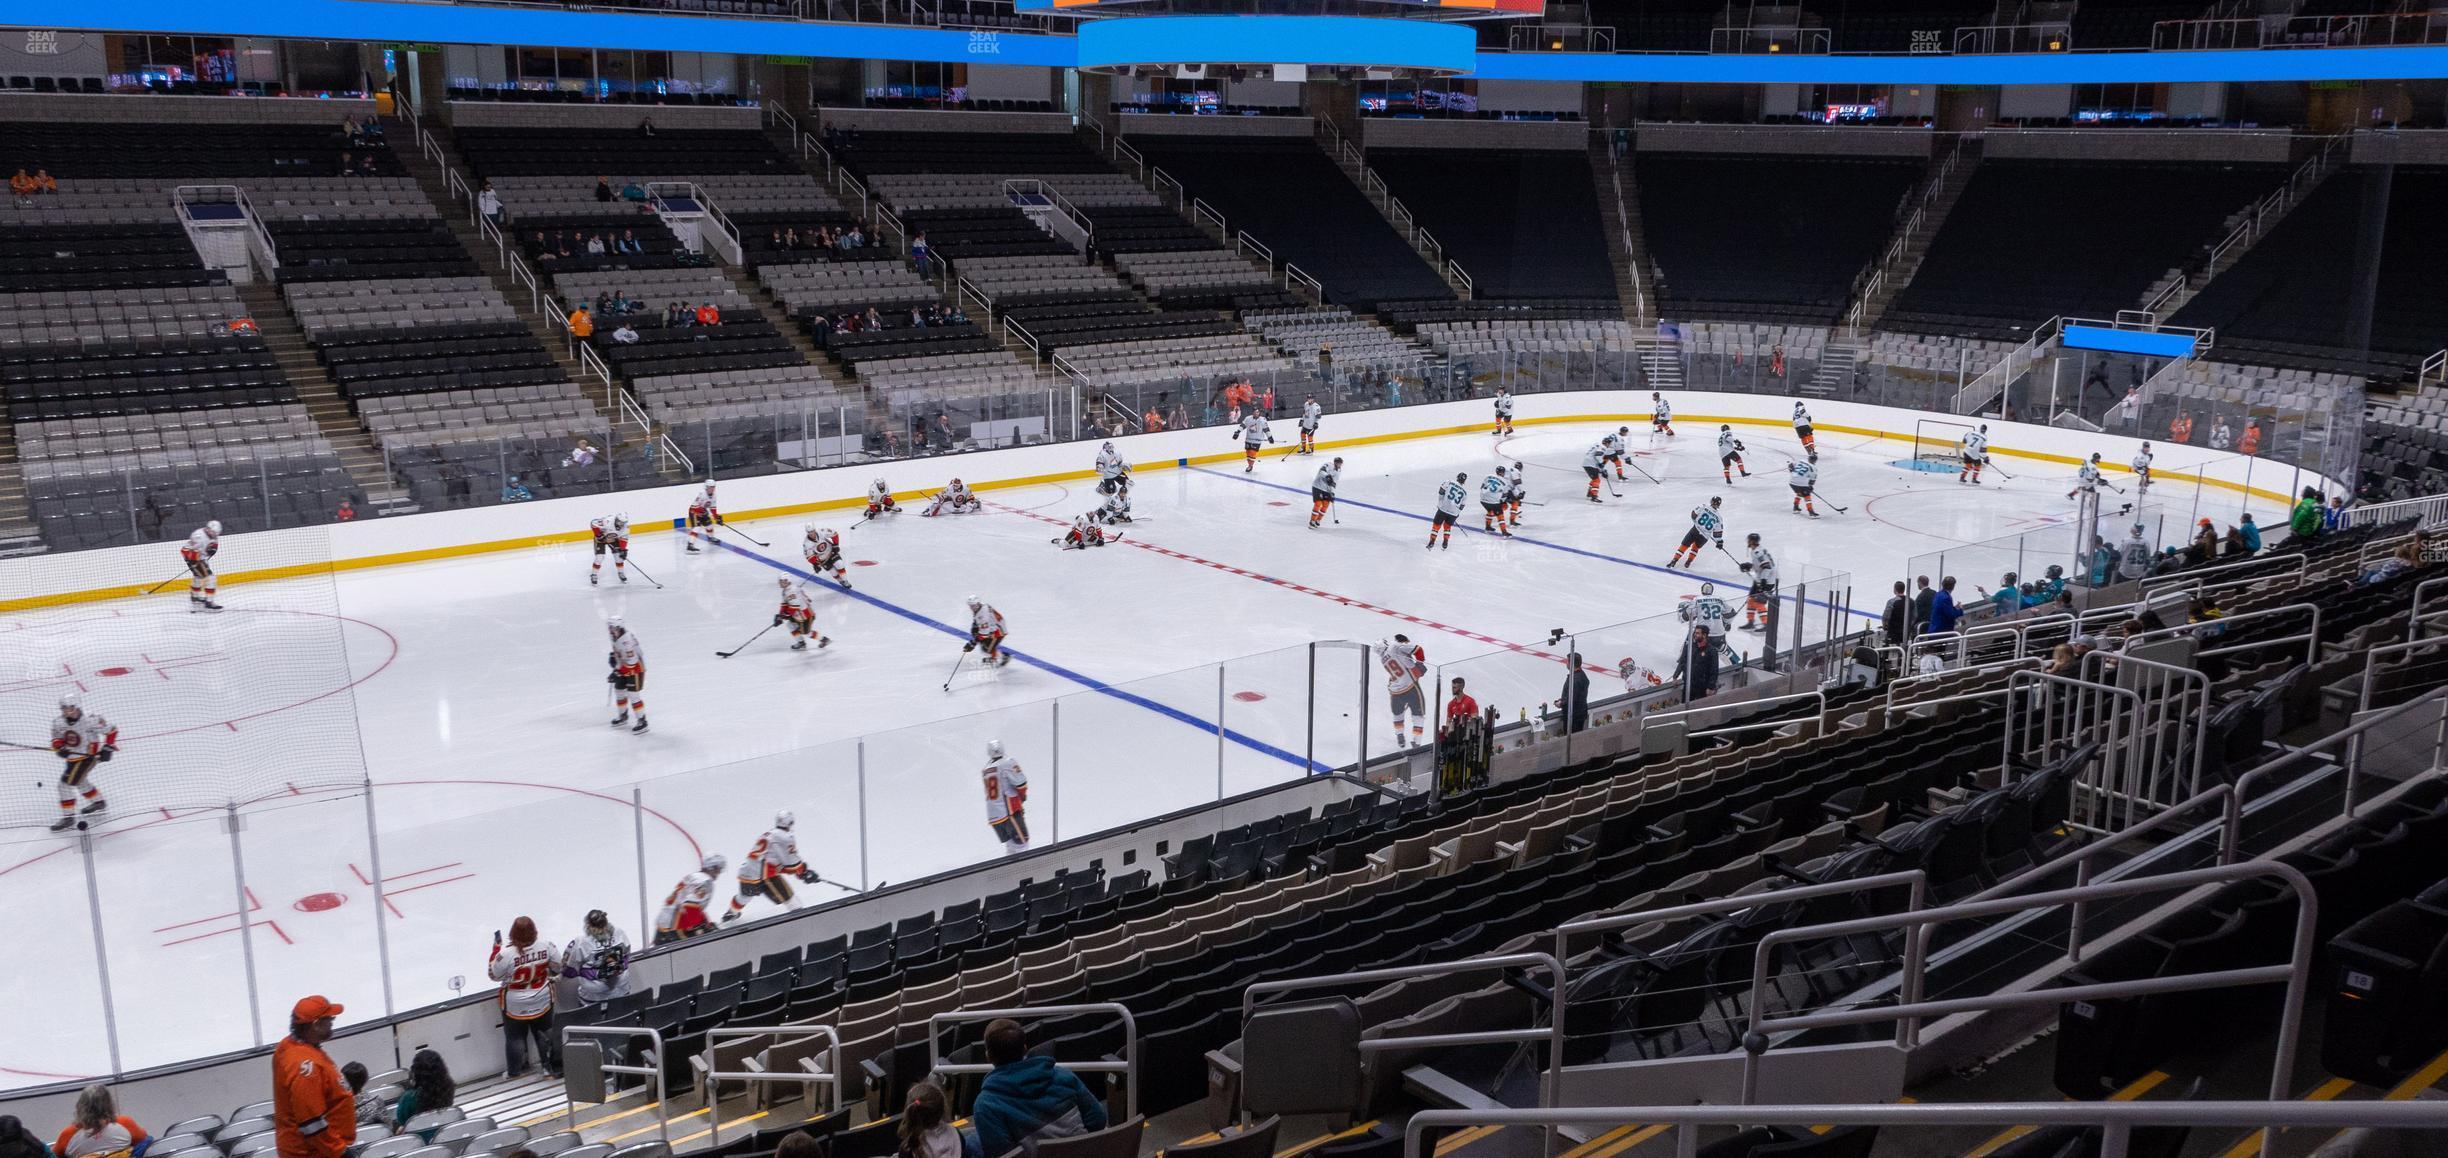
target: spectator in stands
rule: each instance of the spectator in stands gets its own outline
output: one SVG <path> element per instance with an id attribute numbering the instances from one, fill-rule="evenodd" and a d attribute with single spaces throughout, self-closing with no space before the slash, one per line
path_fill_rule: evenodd
<path id="1" fill-rule="evenodd" d="M 2420 565 L 2422 561 L 2422 548 L 2419 544 L 2419 537 L 2403 543 L 2385 559 L 2349 582 L 2349 589 L 2380 585 Z"/>
<path id="2" fill-rule="evenodd" d="M 2094 535 L 2090 553 L 2089 585 L 2096 587 L 2105 585 L 2114 570 L 2118 553 L 2102 536 Z"/>
<path id="3" fill-rule="evenodd" d="M 2188 443 L 2193 429 L 2194 421 L 2188 411 L 2180 411 L 2170 424 L 2169 441 L 2181 444 Z"/>
<path id="4" fill-rule="evenodd" d="M 1993 592 L 1976 586 L 1991 605 L 1993 617 L 2002 618 L 2016 613 L 2022 606 L 2022 590 L 2018 585 L 2016 572 L 2006 572 L 2001 578 L 2001 587 Z"/>
<path id="5" fill-rule="evenodd" d="M 1087 441 L 1097 441 L 1109 437 L 1107 429 L 1102 423 L 1097 413 L 1092 410 L 1087 417 L 1083 433 L 1083 439 Z"/>
<path id="6" fill-rule="evenodd" d="M 929 255 L 928 244 L 924 230 L 919 230 L 910 237 L 910 248 L 913 267 L 921 277 L 929 275 Z"/>
<path id="7" fill-rule="evenodd" d="M 27 170 L 21 167 L 11 178 L 9 183 L 12 194 L 22 202 L 35 196 L 39 190 L 39 186 Z"/>
<path id="8" fill-rule="evenodd" d="M 969 1148 L 965 1136 L 950 1124 L 951 1117 L 948 1098 L 942 1088 L 931 1082 L 919 1082 L 911 1088 L 898 1130 L 898 1155 L 902 1158 L 978 1158 Z"/>
<path id="9" fill-rule="evenodd" d="M 379 1094 L 367 1089 L 371 1076 L 366 1066 L 359 1062 L 352 1061 L 343 1065 L 341 1071 L 344 1082 L 353 1096 L 357 1124 L 361 1126 L 383 1126 L 387 1111 Z"/>
<path id="10" fill-rule="evenodd" d="M 407 1087 L 393 1109 L 393 1125 L 396 1130 L 419 1115 L 451 1106 L 455 1100 L 456 1084 L 443 1057 L 432 1049 L 421 1049 L 413 1055 L 408 1075 Z M 417 1131 L 423 1141 L 430 1144 L 439 1126 Z"/>
<path id="11" fill-rule="evenodd" d="M 2262 429 L 2257 419 L 2247 418 L 2244 430 L 2235 447 L 2238 453 L 2248 456 L 2257 455 L 2261 448 L 2262 436 Z"/>
<path id="12" fill-rule="evenodd" d="M 572 310 L 567 319 L 568 328 L 573 338 L 580 341 L 590 339 L 594 331 L 593 319 L 587 307 L 582 304 Z"/>
<path id="13" fill-rule="evenodd" d="M 846 251 L 853 251 L 865 247 L 866 239 L 860 226 L 854 223 L 840 235 L 840 247 Z"/>
<path id="14" fill-rule="evenodd" d="M 147 1133 L 130 1118 L 118 1113 L 114 1098 L 107 1085 L 94 1083 L 83 1087 L 75 1101 L 71 1125 L 61 1131 L 53 1148 L 56 1158 L 99 1158 L 103 1156 L 128 1154 L 143 1146 L 148 1140 Z"/>
<path id="15" fill-rule="evenodd" d="M 1935 635 L 1954 631 L 1963 614 L 1955 603 L 1954 596 L 1956 581 L 1953 576 L 1944 576 L 1931 601 L 1929 617 L 1927 621 L 1928 630 Z"/>
<path id="16" fill-rule="evenodd" d="M 1589 692 L 1589 678 L 1580 653 L 1572 652 L 1565 657 L 1567 672 L 1556 702 L 1561 729 L 1567 734 L 1585 729 L 1588 722 Z"/>
<path id="17" fill-rule="evenodd" d="M 2139 386 L 2131 387 L 2119 405 L 2119 417 L 2129 430 L 2134 428 L 2138 422 L 2141 399 L 2141 391 Z"/>
<path id="18" fill-rule="evenodd" d="M 1910 632 L 1917 636 L 1927 629 L 1936 593 L 1930 586 L 1929 578 L 1925 575 L 1916 576 L 1909 627 Z"/>
<path id="19" fill-rule="evenodd" d="M 501 221 L 501 203 L 498 195 L 487 179 L 480 187 L 477 198 L 478 208 L 483 217 L 491 221 L 498 227 Z"/>
<path id="20" fill-rule="evenodd" d="M 361 158 L 357 175 L 368 178 L 374 178 L 379 176 L 376 158 L 369 152 Z"/>
<path id="21" fill-rule="evenodd" d="M 650 200 L 650 194 L 643 184 L 634 178 L 628 178 L 621 190 L 621 199 L 628 202 L 641 204 Z"/>
<path id="22" fill-rule="evenodd" d="M 530 489 L 523 484 L 518 475 L 513 474 L 508 476 L 501 492 L 501 501 L 505 503 L 528 501 L 534 497 Z"/>
<path id="23" fill-rule="evenodd" d="M 927 323 L 924 311 L 914 306 L 909 312 L 908 319 L 911 328 L 926 328 Z"/>
<path id="24" fill-rule="evenodd" d="M 957 445 L 956 431 L 947 413 L 938 412 L 933 433 L 947 449 Z"/>
<path id="25" fill-rule="evenodd" d="M 642 241 L 636 238 L 634 229 L 625 229 L 620 239 L 616 240 L 613 248 L 616 253 L 633 254 L 641 254 L 645 253 Z"/>
<path id="26" fill-rule="evenodd" d="M 302 998 L 293 1006 L 290 1033 L 277 1045 L 272 1060 L 275 1129 L 279 1158 L 341 1158 L 356 1137 L 353 1100 L 336 1065 L 320 1046 L 333 1036 L 333 1021 L 345 1008 L 318 995 Z"/>
<path id="27" fill-rule="evenodd" d="M 356 176 L 353 156 L 351 152 L 344 150 L 339 154 L 337 174 L 343 177 Z"/>
<path id="28" fill-rule="evenodd" d="M 1148 432 L 1160 432 L 1166 429 L 1163 412 L 1167 395 L 1161 392 L 1157 403 L 1147 411 L 1143 417 L 1143 427 Z"/>
<path id="29" fill-rule="evenodd" d="M 351 497 L 343 496 L 335 513 L 335 520 L 342 522 L 352 521 L 356 518 L 357 512 Z"/>
<path id="30" fill-rule="evenodd" d="M 585 242 L 585 252 L 590 256 L 601 256 L 607 252 L 607 246 L 603 234 L 597 233 L 588 236 Z"/>
<path id="31" fill-rule="evenodd" d="M 561 465 L 565 467 L 587 467 L 593 465 L 600 453 L 586 437 L 580 435 L 570 453 L 563 461 Z M 615 339 L 619 340 L 616 333 Z"/>
<path id="32" fill-rule="evenodd" d="M 49 1158 L 49 1149 L 14 1115 L 0 1115 L 0 1158 Z"/>
<path id="33" fill-rule="evenodd" d="M 609 184 L 608 177 L 599 176 L 594 192 L 594 199 L 600 203 L 608 203 L 616 199 L 613 187 Z"/>
<path id="34" fill-rule="evenodd" d="M 666 328 L 683 328 L 688 325 L 689 315 L 681 302 L 675 300 L 669 303 L 664 311 L 663 324 Z"/>
<path id="35" fill-rule="evenodd" d="M 1772 346 L 1770 365 L 1771 376 L 1778 379 L 1784 378 L 1786 373 L 1786 365 L 1785 354 L 1781 342 Z"/>
<path id="36" fill-rule="evenodd" d="M 862 319 L 862 331 L 878 331 L 885 328 L 881 314 L 874 306 L 869 306 Z"/>
<path id="37" fill-rule="evenodd" d="M 611 334 L 611 341 L 622 345 L 635 344 L 641 339 L 637 330 L 624 320 Z"/>
<path id="38" fill-rule="evenodd" d="M 994 1069 L 982 1080 L 970 1115 L 982 1155 L 1000 1156 L 1043 1139 L 1068 1137 L 1103 1129 L 1108 1125 L 1104 1105 L 1077 1076 L 1057 1065 L 1051 1057 L 1029 1055 L 1025 1031 L 1017 1021 L 996 1018 L 985 1029 L 985 1052 Z"/>
<path id="39" fill-rule="evenodd" d="M 252 321 L 251 317 L 240 317 L 228 323 L 228 332 L 231 336 L 244 337 L 259 336 L 260 328 Z"/>
<path id="40" fill-rule="evenodd" d="M 556 256 L 551 242 L 541 230 L 536 230 L 532 236 L 531 245 L 539 261 L 551 260 Z"/>
<path id="41" fill-rule="evenodd" d="M 2207 564 L 2219 556 L 2220 538 L 2211 519 L 2204 518 L 2198 521 L 2196 532 L 2185 554 L 2186 562 L 2190 565 Z"/>
<path id="42" fill-rule="evenodd" d="M 822 1158 L 824 1146 L 818 1139 L 804 1130 L 795 1130 L 779 1141 L 772 1158 Z"/>
<path id="43" fill-rule="evenodd" d="M 650 116 L 642 119 L 637 130 L 639 136 L 649 138 L 657 137 L 657 131 Z"/>
<path id="44" fill-rule="evenodd" d="M 1882 631 L 1885 642 L 1890 646 L 1900 646 L 1907 638 L 1911 602 L 1907 592 L 1907 583 L 1901 579 L 1893 583 L 1892 594 L 1882 613 Z"/>
<path id="45" fill-rule="evenodd" d="M 575 256 L 574 246 L 576 242 L 572 235 L 557 230 L 554 235 L 555 251 L 560 258 L 569 258 Z"/>
<path id="46" fill-rule="evenodd" d="M 710 300 L 705 302 L 695 311 L 694 318 L 695 324 L 702 327 L 713 327 L 718 326 L 723 322 L 720 312 Z"/>
<path id="47" fill-rule="evenodd" d="M 2235 433 L 2227 429 L 2227 416 L 2223 414 L 2210 420 L 2210 450 L 2224 450 L 2235 442 Z"/>
<path id="48" fill-rule="evenodd" d="M 592 309 L 594 316 L 601 317 L 608 317 L 615 312 L 611 290 L 599 291 Z"/>
<path id="49" fill-rule="evenodd" d="M 2248 552 L 2257 553 L 2262 549 L 2263 543 L 2260 529 L 2255 522 L 2251 513 L 2247 512 L 2242 515 L 2237 530 L 2237 534 Z"/>
<path id="50" fill-rule="evenodd" d="M 1688 702 L 1703 698 L 1717 690 L 1719 674 L 1719 645 L 1712 637 L 1705 625 L 1695 625 L 1689 640 L 1679 656 L 1672 677 L 1683 680 L 1684 699 Z"/>
<path id="51" fill-rule="evenodd" d="M 791 241 L 786 241 L 784 229 L 776 228 L 771 231 L 769 242 L 769 248 L 776 251 L 784 251 L 796 248 L 795 244 Z M 795 229 L 790 236 L 795 242 Z"/>
<path id="52" fill-rule="evenodd" d="M 356 119 L 352 116 L 344 117 L 342 134 L 347 144 L 353 148 L 362 145 L 365 140 L 363 131 Z"/>
<path id="53" fill-rule="evenodd" d="M 828 251 L 835 249 L 836 243 L 832 230 L 828 227 L 821 227 L 811 235 L 807 241 L 808 247 Z M 785 235 L 796 240 L 797 236 L 795 229 Z M 791 247 L 795 249 L 799 247 L 799 241 L 795 240 Z"/>
<path id="54" fill-rule="evenodd" d="M 2042 670 L 2050 675 L 2076 676 L 2081 657 L 2073 643 L 2060 643 L 2053 648 L 2049 659 Z"/>
<path id="55" fill-rule="evenodd" d="M 37 194 L 56 194 L 58 190 L 58 181 L 44 169 L 39 168 L 35 171 L 34 178 Z"/>

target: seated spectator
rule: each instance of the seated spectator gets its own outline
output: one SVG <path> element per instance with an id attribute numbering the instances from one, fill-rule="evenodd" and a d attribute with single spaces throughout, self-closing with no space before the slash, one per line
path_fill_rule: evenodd
<path id="1" fill-rule="evenodd" d="M 359 1062 L 352 1061 L 343 1065 L 341 1069 L 342 1078 L 353 1097 L 357 1122 L 359 1126 L 382 1125 L 386 1110 L 379 1096 L 367 1090 L 370 1077 L 367 1067 Z"/>
<path id="2" fill-rule="evenodd" d="M 568 328 L 574 338 L 581 341 L 591 338 L 594 330 L 593 319 L 585 306 L 581 305 L 571 311 L 567 319 Z"/>
<path id="3" fill-rule="evenodd" d="M 2348 583 L 2349 589 L 2380 585 L 2420 565 L 2422 550 L 2417 539 L 2411 539 L 2401 545 L 2389 556 Z"/>
<path id="4" fill-rule="evenodd" d="M 646 188 L 634 178 L 630 178 L 625 183 L 621 191 L 622 200 L 634 203 L 643 203 L 649 200 L 650 196 Z"/>
<path id="5" fill-rule="evenodd" d="M 2235 446 L 2237 453 L 2248 456 L 2257 455 L 2260 450 L 2263 436 L 2262 428 L 2257 418 L 2247 418 L 2243 432 Z"/>
<path id="6" fill-rule="evenodd" d="M 1020 1148 L 1036 1151 L 1036 1144 L 1044 1138 L 1066 1138 L 1104 1129 L 1104 1102 L 1087 1089 L 1087 1083 L 1052 1059 L 1028 1056 L 1028 1033 L 1012 1018 L 996 1018 L 987 1025 L 987 1060 L 995 1066 L 977 1089 L 977 1103 L 969 1111 L 969 1123 L 977 1132 L 977 1152 L 998 1157 Z"/>
<path id="7" fill-rule="evenodd" d="M 356 120 L 353 116 L 344 118 L 342 134 L 346 141 L 352 148 L 364 144 L 364 133 Z"/>
<path id="8" fill-rule="evenodd" d="M 2343 517 L 2346 507 L 2346 496 L 2342 494 L 2330 497 L 2328 504 L 2321 512 L 2322 530 L 2326 532 L 2339 530 L 2343 525 Z"/>
<path id="9" fill-rule="evenodd" d="M 2242 515 L 2235 532 L 2248 553 L 2258 553 L 2262 548 L 2261 531 L 2248 511 Z"/>
<path id="10" fill-rule="evenodd" d="M 2222 451 L 2229 449 L 2232 441 L 2231 430 L 2225 417 L 2223 415 L 2215 417 L 2213 427 L 2209 435 L 2208 444 L 2210 449 Z"/>
<path id="11" fill-rule="evenodd" d="M 608 203 L 615 199 L 614 189 L 609 183 L 607 177 L 599 176 L 594 193 L 595 200 L 600 203 Z"/>
<path id="12" fill-rule="evenodd" d="M 479 211 L 487 219 L 492 221 L 498 228 L 501 218 L 501 203 L 498 195 L 488 180 L 481 185 L 477 199 Z"/>
<path id="13" fill-rule="evenodd" d="M 792 236 L 792 240 L 786 242 L 784 230 L 777 228 L 771 231 L 769 248 L 777 251 L 795 249 L 795 232 Z"/>
<path id="14" fill-rule="evenodd" d="M 863 317 L 863 325 L 865 329 L 871 331 L 881 330 L 885 327 L 880 313 L 875 307 L 870 306 Z"/>
<path id="15" fill-rule="evenodd" d="M 570 453 L 561 464 L 566 467 L 573 466 L 583 467 L 592 465 L 600 452 L 585 437 L 580 436 Z M 633 336 L 630 340 L 634 342 L 634 331 Z M 615 339 L 619 340 L 616 332 Z"/>
<path id="16" fill-rule="evenodd" d="M 361 158 L 358 176 L 373 178 L 379 176 L 376 159 L 373 155 L 369 153 Z"/>
<path id="17" fill-rule="evenodd" d="M 355 519 L 357 513 L 351 497 L 345 496 L 341 499 L 335 514 L 335 520 L 343 522 L 351 521 Z"/>
<path id="18" fill-rule="evenodd" d="M 259 326 L 252 321 L 251 317 L 240 317 L 231 321 L 228 325 L 228 332 L 233 336 L 255 336 L 260 334 Z"/>
<path id="19" fill-rule="evenodd" d="M 927 323 L 924 311 L 914 307 L 909 311 L 909 324 L 915 328 L 925 328 Z"/>
<path id="20" fill-rule="evenodd" d="M 22 200 L 30 198 L 38 193 L 39 185 L 22 166 L 11 178 L 9 183 L 12 194 Z"/>
<path id="21" fill-rule="evenodd" d="M 612 341 L 618 344 L 635 344 L 640 340 L 638 332 L 624 321 L 611 334 Z"/>
<path id="22" fill-rule="evenodd" d="M 938 413 L 933 433 L 946 448 L 957 445 L 957 436 L 951 420 L 946 413 Z"/>
<path id="23" fill-rule="evenodd" d="M 368 113 L 363 119 L 360 126 L 363 136 L 367 143 L 378 143 L 383 139 L 384 129 L 378 118 L 372 113 Z"/>
<path id="24" fill-rule="evenodd" d="M 673 301 L 665 307 L 663 324 L 667 328 L 684 328 L 690 323 L 690 316 L 681 302 Z"/>
<path id="25" fill-rule="evenodd" d="M 38 194 L 55 194 L 58 190 L 58 183 L 56 179 L 47 173 L 47 169 L 37 169 L 34 176 Z"/>
<path id="26" fill-rule="evenodd" d="M 830 251 L 837 248 L 837 243 L 835 235 L 829 225 L 818 229 L 814 236 L 813 247 L 824 250 Z"/>
<path id="27" fill-rule="evenodd" d="M 344 177 L 355 175 L 354 159 L 351 152 L 344 150 L 339 154 L 337 174 Z"/>
<path id="28" fill-rule="evenodd" d="M 609 289 L 598 293 L 593 308 L 593 315 L 598 316 L 610 316 L 615 312 L 612 295 Z"/>
<path id="29" fill-rule="evenodd" d="M 650 138 L 657 136 L 657 132 L 650 116 L 642 119 L 638 127 L 638 136 Z"/>
<path id="30" fill-rule="evenodd" d="M 623 230 L 623 234 L 615 246 L 615 251 L 628 254 L 641 254 L 645 252 L 642 242 L 635 237 L 634 229 Z"/>
<path id="31" fill-rule="evenodd" d="M 442 1056 L 432 1049 L 420 1049 L 412 1058 L 405 1092 L 394 1106 L 392 1122 L 395 1129 L 404 1126 L 420 1114 L 449 1107 L 455 1100 L 456 1084 Z M 419 1137 L 430 1145 L 438 1127 L 417 1131 Z"/>
<path id="32" fill-rule="evenodd" d="M 942 1088 L 931 1082 L 919 1082 L 910 1089 L 898 1129 L 898 1158 L 978 1158 L 977 1152 L 970 1148 L 964 1135 L 952 1125 L 948 1099 Z"/>
<path id="33" fill-rule="evenodd" d="M 600 234 L 593 234 L 588 236 L 585 245 L 585 252 L 591 256 L 600 256 L 607 252 L 604 237 Z"/>
<path id="34" fill-rule="evenodd" d="M 49 1158 L 49 1149 L 14 1115 L 0 1115 L 0 1158 Z"/>
<path id="35" fill-rule="evenodd" d="M 531 244 L 539 261 L 552 259 L 556 256 L 551 243 L 540 229 L 533 233 Z"/>
<path id="36" fill-rule="evenodd" d="M 521 481 L 518 475 L 509 475 L 501 493 L 501 501 L 506 503 L 532 500 L 534 495 Z"/>
<path id="37" fill-rule="evenodd" d="M 852 224 L 840 237 L 840 246 L 845 250 L 854 250 L 865 247 L 866 243 L 863 232 L 858 225 Z"/>
<path id="38" fill-rule="evenodd" d="M 576 239 L 572 236 L 557 230 L 555 236 L 555 250 L 561 258 L 567 258 L 575 256 L 575 252 L 573 248 Z"/>
<path id="39" fill-rule="evenodd" d="M 2185 553 L 2186 562 L 2191 566 L 2208 563 L 2217 557 L 2220 541 L 2212 520 L 2205 518 L 2199 521 L 2196 534 Z"/>
<path id="40" fill-rule="evenodd" d="M 812 338 L 817 345 L 822 346 L 826 344 L 833 330 L 832 319 L 820 312 L 816 312 L 809 319 L 809 325 Z"/>
<path id="41" fill-rule="evenodd" d="M 694 318 L 696 325 L 706 327 L 719 326 L 722 321 L 720 312 L 710 300 L 700 306 L 695 312 Z"/>
<path id="42" fill-rule="evenodd" d="M 794 251 L 801 248 L 801 240 L 795 227 L 788 227 L 777 234 L 777 248 Z"/>
<path id="43" fill-rule="evenodd" d="M 147 1134 L 130 1118 L 119 1114 L 112 1093 L 106 1085 L 94 1083 L 83 1088 L 75 1102 L 71 1124 L 60 1132 L 53 1149 L 57 1158 L 110 1158 L 129 1155 L 147 1142 Z"/>

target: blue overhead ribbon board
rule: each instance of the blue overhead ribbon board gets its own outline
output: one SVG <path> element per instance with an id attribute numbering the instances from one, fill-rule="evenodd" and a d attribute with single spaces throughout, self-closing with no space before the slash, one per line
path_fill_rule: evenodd
<path id="1" fill-rule="evenodd" d="M 2069 324 L 2063 327 L 2059 344 L 2068 349 L 2084 349 L 2167 358 L 2185 358 L 2194 356 L 2197 336 L 2187 333 L 2127 330 Z"/>
<path id="2" fill-rule="evenodd" d="M 1466 74 L 1474 65 L 1477 32 L 1470 25 L 1399 19 L 1331 16 L 1146 16 L 1113 18 L 1083 23 L 1077 37 L 1076 68 L 1091 69 L 1192 62 L 1257 63 L 1320 66 L 1366 66 L 1416 68 Z"/>

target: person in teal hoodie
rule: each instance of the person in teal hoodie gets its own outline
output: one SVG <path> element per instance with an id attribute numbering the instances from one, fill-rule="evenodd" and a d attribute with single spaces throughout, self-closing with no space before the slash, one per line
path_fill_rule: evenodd
<path id="1" fill-rule="evenodd" d="M 1033 1153 L 1037 1140 L 1072 1136 L 1104 1129 L 1108 1120 L 1104 1105 L 1076 1075 L 1056 1064 L 1049 1056 L 1029 1056 L 1025 1032 L 1017 1021 L 999 1018 L 987 1025 L 984 1042 L 988 1060 L 994 1067 L 981 1084 L 972 1109 L 971 1122 L 984 1158 L 998 1158 L 1022 1147 Z"/>

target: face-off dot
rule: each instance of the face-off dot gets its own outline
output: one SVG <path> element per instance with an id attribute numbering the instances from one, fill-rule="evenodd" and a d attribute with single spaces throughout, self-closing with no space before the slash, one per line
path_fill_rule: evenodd
<path id="1" fill-rule="evenodd" d="M 344 894 L 333 892 L 321 892 L 303 896 L 294 902 L 293 906 L 298 912 L 309 913 L 326 912 L 342 906 L 348 900 Z"/>

